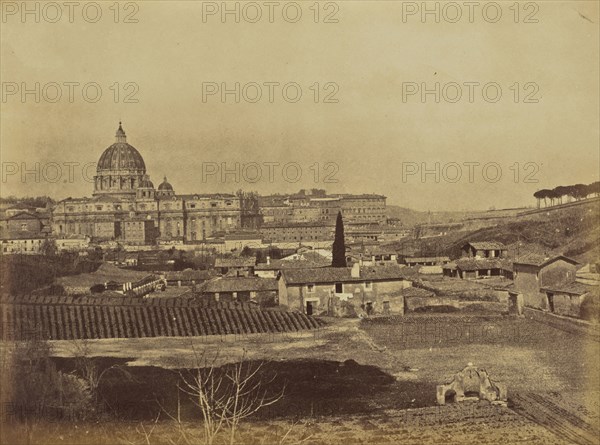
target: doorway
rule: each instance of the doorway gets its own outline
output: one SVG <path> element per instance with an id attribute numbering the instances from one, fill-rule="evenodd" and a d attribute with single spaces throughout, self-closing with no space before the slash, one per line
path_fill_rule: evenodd
<path id="1" fill-rule="evenodd" d="M 555 312 L 554 301 L 554 296 L 552 293 L 548 293 L 547 296 L 548 300 L 548 304 L 550 312 L 553 313 Z"/>
<path id="2" fill-rule="evenodd" d="M 311 301 L 306 301 L 306 314 L 310 316 L 313 315 L 313 302 Z"/>

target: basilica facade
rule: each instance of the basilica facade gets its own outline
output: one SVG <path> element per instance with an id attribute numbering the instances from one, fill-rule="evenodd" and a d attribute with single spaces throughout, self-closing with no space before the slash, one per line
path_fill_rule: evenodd
<path id="1" fill-rule="evenodd" d="M 115 143 L 105 150 L 98 161 L 92 198 L 69 198 L 59 202 L 52 211 L 52 226 L 54 235 L 60 238 L 72 235 L 87 236 L 96 241 L 118 241 L 130 244 L 180 243 L 200 241 L 240 227 L 241 213 L 239 198 L 231 194 L 176 194 L 166 177 L 156 189 L 147 173 L 144 160 L 139 151 L 128 142 L 120 122 Z"/>

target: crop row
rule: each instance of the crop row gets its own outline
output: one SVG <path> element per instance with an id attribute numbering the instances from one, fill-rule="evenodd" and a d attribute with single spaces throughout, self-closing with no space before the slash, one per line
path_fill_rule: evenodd
<path id="1" fill-rule="evenodd" d="M 0 308 L 0 330 L 3 340 L 22 340 L 34 337 L 58 340 L 114 338 L 130 338 L 172 336 L 194 336 L 263 333 L 280 333 L 319 328 L 319 322 L 315 319 L 300 313 L 279 311 L 190 307 L 68 305 L 2 304 Z"/>
<path id="2" fill-rule="evenodd" d="M 234 301 L 214 301 L 214 299 L 204 298 L 190 294 L 182 295 L 175 297 L 160 297 L 160 296 L 148 298 L 117 296 L 112 295 L 108 296 L 103 294 L 98 296 L 58 296 L 38 295 L 20 296 L 6 295 L 1 297 L 0 302 L 3 304 L 24 304 L 47 305 L 76 305 L 129 306 L 150 306 L 173 307 L 208 307 L 220 309 L 230 309 L 234 308 L 243 309 L 248 309 L 257 308 L 256 304 Z"/>
<path id="3" fill-rule="evenodd" d="M 597 439 L 600 433 L 597 428 L 584 421 L 576 415 L 560 407 L 541 395 L 533 393 L 519 393 L 511 397 L 513 408 L 516 412 L 545 427 L 566 440 L 571 443 L 578 443 L 584 445 L 598 444 Z"/>

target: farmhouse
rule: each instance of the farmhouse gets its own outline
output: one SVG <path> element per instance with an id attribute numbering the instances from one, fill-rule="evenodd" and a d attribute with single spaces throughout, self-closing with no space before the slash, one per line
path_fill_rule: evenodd
<path id="1" fill-rule="evenodd" d="M 405 257 L 402 261 L 404 265 L 411 266 L 427 266 L 442 265 L 446 264 L 450 262 L 450 258 L 446 256 L 433 256 L 431 257 Z"/>
<path id="2" fill-rule="evenodd" d="M 203 270 L 186 269 L 182 271 L 169 271 L 164 274 L 168 285 L 171 286 L 191 286 L 200 284 L 210 279 L 215 277 L 215 273 L 213 271 Z"/>
<path id="3" fill-rule="evenodd" d="M 576 278 L 576 272 L 579 264 L 577 261 L 561 255 L 552 257 L 545 256 L 531 253 L 516 259 L 513 264 L 514 284 L 514 288 L 511 292 L 511 296 L 522 294 L 525 306 L 550 311 L 555 311 L 553 292 L 550 292 L 550 297 L 544 289 L 552 289 L 557 290 L 570 283 L 574 283 Z M 562 303 L 558 306 L 563 307 Z"/>
<path id="4" fill-rule="evenodd" d="M 485 241 L 481 242 L 468 242 L 462 246 L 462 254 L 464 257 L 475 258 L 501 258 L 506 256 L 507 250 L 506 246 L 500 242 L 490 241 Z"/>
<path id="5" fill-rule="evenodd" d="M 595 302 L 596 306 L 600 295 L 599 286 L 593 286 L 576 282 L 571 282 L 566 284 L 541 288 L 541 291 L 545 293 L 547 298 L 549 311 L 555 313 L 580 318 L 590 319 L 597 316 L 597 314 L 586 313 L 586 306 L 593 307 Z"/>
<path id="6" fill-rule="evenodd" d="M 365 266 L 376 266 L 393 265 L 397 264 L 397 254 L 394 250 L 389 250 L 377 247 L 372 248 L 368 248 L 352 250 L 346 254 L 348 264 L 349 263 L 359 262 Z"/>
<path id="7" fill-rule="evenodd" d="M 331 267 L 303 269 L 285 269 L 278 275 L 279 299 L 279 304 L 292 310 L 298 310 L 308 315 L 317 314 L 326 314 L 334 316 L 352 315 L 357 312 L 364 311 L 367 315 L 381 313 L 403 313 L 404 305 L 402 290 L 412 285 L 409 276 L 410 272 L 397 265 L 366 267 L 356 263 L 350 268 L 335 268 Z"/>
<path id="8" fill-rule="evenodd" d="M 216 301 L 229 301 L 252 302 L 258 303 L 262 306 L 273 306 L 277 304 L 277 296 L 278 284 L 275 279 L 252 277 L 219 277 L 204 282 L 200 287 L 200 291 L 202 295 Z"/>
<path id="9" fill-rule="evenodd" d="M 215 259 L 215 268 L 221 275 L 232 274 L 239 276 L 244 276 L 253 275 L 256 262 L 256 257 L 238 257 L 226 258 L 220 257 Z"/>
<path id="10" fill-rule="evenodd" d="M 512 267 L 510 262 L 503 259 L 493 258 L 475 258 L 465 257 L 444 265 L 443 270 L 444 276 L 466 279 L 473 279 L 490 277 L 495 276 L 501 276 L 507 278 L 512 278 Z"/>

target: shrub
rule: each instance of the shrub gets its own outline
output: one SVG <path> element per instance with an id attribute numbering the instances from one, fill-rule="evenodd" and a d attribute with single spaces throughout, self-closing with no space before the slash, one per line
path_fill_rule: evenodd
<path id="1" fill-rule="evenodd" d="M 105 285 L 103 284 L 96 284 L 90 287 L 90 292 L 93 293 L 101 293 L 105 291 L 106 289 Z"/>
<path id="2" fill-rule="evenodd" d="M 23 420 L 36 418 L 45 420 L 62 419 L 83 419 L 93 412 L 92 395 L 88 385 L 84 380 L 74 375 L 64 373 L 57 370 L 50 357 L 51 349 L 47 342 L 35 339 L 17 343 L 10 353 L 10 360 L 6 361 L 7 369 L 3 369 L 3 375 L 8 377 L 10 394 L 3 393 L 3 401 L 9 402 L 17 419 Z"/>
<path id="3" fill-rule="evenodd" d="M 600 322 L 600 302 L 597 297 L 591 297 L 587 296 L 581 304 L 580 309 L 580 317 L 585 320 L 591 321 Z"/>

